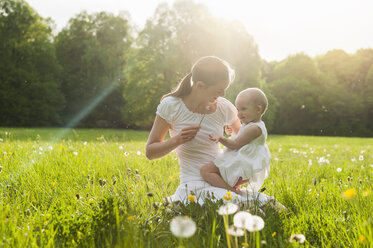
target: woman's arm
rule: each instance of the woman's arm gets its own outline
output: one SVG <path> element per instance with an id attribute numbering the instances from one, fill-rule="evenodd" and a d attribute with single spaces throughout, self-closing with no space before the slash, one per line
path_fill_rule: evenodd
<path id="1" fill-rule="evenodd" d="M 215 138 L 210 135 L 210 140 L 212 140 L 216 142 L 220 142 L 222 144 L 226 147 L 230 149 L 236 150 L 249 143 L 253 140 L 261 135 L 262 133 L 261 129 L 257 126 L 253 126 L 246 128 L 240 135 L 233 140 L 234 139 L 230 139 L 223 137 Z"/>
<path id="2" fill-rule="evenodd" d="M 163 141 L 167 133 L 170 128 L 170 124 L 168 123 L 162 118 L 156 115 L 156 117 L 147 142 L 146 149 L 146 154 L 147 158 L 151 160 L 153 159 L 162 157 L 166 155 L 178 146 L 193 139 L 196 135 L 200 128 L 200 126 L 193 126 L 182 129 L 179 134 L 165 141 Z"/>

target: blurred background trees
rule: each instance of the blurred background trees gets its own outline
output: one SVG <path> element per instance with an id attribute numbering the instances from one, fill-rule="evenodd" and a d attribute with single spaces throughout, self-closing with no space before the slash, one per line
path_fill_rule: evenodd
<path id="1" fill-rule="evenodd" d="M 228 61 L 236 73 L 235 82 L 229 87 L 226 97 L 233 102 L 238 92 L 246 87 L 259 87 L 265 91 L 271 103 L 264 119 L 271 133 L 288 134 L 358 136 L 373 136 L 373 49 L 362 49 L 353 54 L 348 54 L 342 50 L 334 50 L 314 58 L 301 54 L 292 55 L 281 61 L 265 61 L 260 56 L 254 39 L 241 23 L 228 21 L 214 17 L 205 6 L 189 0 L 176 1 L 172 6 L 161 3 L 142 29 L 136 32 L 127 14 L 114 15 L 106 12 L 90 14 L 82 12 L 71 18 L 67 26 L 54 36 L 52 32 L 53 24 L 52 20 L 41 18 L 24 0 L 0 0 L 0 126 L 66 126 L 79 116 L 79 127 L 137 128 L 150 129 L 160 97 L 175 88 L 178 83 L 200 56 L 215 55 Z"/>

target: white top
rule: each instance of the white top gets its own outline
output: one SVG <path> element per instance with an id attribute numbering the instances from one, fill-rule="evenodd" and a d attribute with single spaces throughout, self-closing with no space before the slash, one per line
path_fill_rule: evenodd
<path id="1" fill-rule="evenodd" d="M 267 178 L 269 173 L 271 156 L 268 147 L 265 142 L 267 138 L 267 131 L 263 120 L 258 122 L 251 122 L 241 127 L 241 128 L 237 135 L 238 136 L 246 129 L 252 126 L 258 126 L 261 130 L 261 135 L 247 144 L 236 150 L 225 150 L 225 152 L 219 155 L 215 161 L 215 165 L 219 168 L 221 176 L 231 187 L 235 186 L 240 176 L 244 180 L 249 179 L 249 181 L 247 189 L 255 192 L 259 190 L 263 183 L 265 178 Z"/>
<path id="2" fill-rule="evenodd" d="M 170 96 L 163 99 L 161 103 L 158 106 L 156 113 L 170 124 L 171 128 L 169 132 L 171 137 L 177 135 L 183 128 L 198 125 L 203 117 L 204 116 L 200 129 L 196 136 L 192 141 L 184 143 L 176 148 L 176 152 L 178 157 L 180 168 L 180 182 L 182 185 L 187 183 L 190 181 L 203 180 L 200 174 L 200 168 L 205 164 L 214 160 L 221 151 L 219 145 L 209 139 L 208 135 L 210 134 L 215 136 L 222 135 L 224 126 L 232 124 L 237 118 L 237 110 L 231 102 L 224 98 L 218 98 L 217 107 L 216 112 L 207 115 L 192 112 L 187 108 L 181 98 Z"/>

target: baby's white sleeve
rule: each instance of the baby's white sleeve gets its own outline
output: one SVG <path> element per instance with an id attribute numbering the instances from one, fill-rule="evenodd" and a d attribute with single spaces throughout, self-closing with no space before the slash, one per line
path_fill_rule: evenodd
<path id="1" fill-rule="evenodd" d="M 175 114 L 175 102 L 174 97 L 165 97 L 158 106 L 156 112 L 156 114 L 165 120 L 170 124 L 172 124 Z"/>
<path id="2" fill-rule="evenodd" d="M 235 106 L 228 100 L 224 98 L 222 98 L 223 106 L 223 112 L 225 121 L 225 125 L 229 125 L 233 123 L 238 117 L 237 116 L 237 110 Z"/>

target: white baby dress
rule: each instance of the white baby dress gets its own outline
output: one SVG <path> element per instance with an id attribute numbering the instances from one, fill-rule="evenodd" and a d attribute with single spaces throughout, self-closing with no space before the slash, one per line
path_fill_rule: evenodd
<path id="1" fill-rule="evenodd" d="M 258 137 L 242 147 L 238 150 L 225 150 L 225 152 L 219 155 L 214 162 L 219 169 L 222 177 L 229 186 L 234 187 L 241 176 L 243 180 L 250 179 L 246 190 L 254 192 L 258 192 L 264 181 L 268 176 L 270 168 L 270 162 L 271 156 L 268 147 L 265 142 L 267 138 L 267 131 L 263 120 L 258 122 L 251 122 L 241 127 L 237 135 L 238 136 L 246 129 L 252 126 L 258 126 L 263 133 Z"/>

